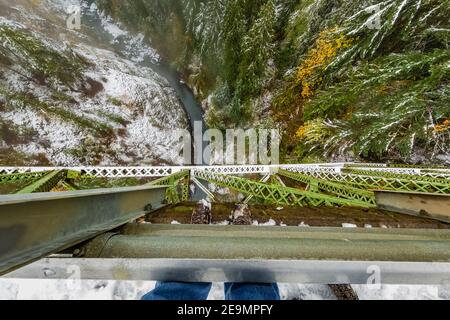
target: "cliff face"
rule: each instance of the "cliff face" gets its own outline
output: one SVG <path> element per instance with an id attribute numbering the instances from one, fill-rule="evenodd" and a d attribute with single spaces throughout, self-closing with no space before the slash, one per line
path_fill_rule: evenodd
<path id="1" fill-rule="evenodd" d="M 183 108 L 174 92 L 165 80 L 143 64 L 144 60 L 158 59 L 153 49 L 145 46 L 141 36 L 132 36 L 107 19 L 99 16 L 96 7 L 83 2 L 81 30 L 68 30 L 66 26 L 67 15 L 64 11 L 72 1 L 53 0 L 43 1 L 20 1 L 0 0 L 0 165 L 107 165 L 172 164 L 183 161 L 177 152 L 173 128 L 187 129 L 188 125 Z M 114 44 L 120 41 L 125 43 L 122 50 L 113 50 Z"/>
<path id="2" fill-rule="evenodd" d="M 219 127 L 277 126 L 283 129 L 283 153 L 286 161 L 351 160 L 389 161 L 412 163 L 450 163 L 450 49 L 449 0 L 358 0 L 354 1 L 298 0 L 143 0 L 130 1 L 97 0 L 99 7 L 132 30 L 142 32 L 162 54 L 177 66 L 203 103 L 210 126 Z"/>

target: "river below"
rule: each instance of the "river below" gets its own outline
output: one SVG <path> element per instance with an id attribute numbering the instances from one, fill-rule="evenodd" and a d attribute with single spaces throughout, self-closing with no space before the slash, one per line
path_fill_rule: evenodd
<path id="1" fill-rule="evenodd" d="M 204 119 L 204 113 L 193 92 L 181 79 L 179 74 L 175 68 L 157 54 L 153 48 L 147 43 L 145 39 L 139 38 L 139 35 L 132 35 L 105 17 L 97 10 L 87 6 L 82 6 L 83 25 L 86 31 L 98 41 L 97 45 L 105 47 L 123 57 L 131 60 L 144 67 L 150 68 L 158 75 L 166 80 L 169 85 L 174 91 L 183 106 L 190 125 L 191 136 L 194 137 L 194 131 L 195 125 L 202 125 L 202 135 L 207 129 Z M 207 147 L 208 143 L 202 141 L 202 150 L 196 150 L 193 139 L 192 150 L 192 155 L 202 152 Z M 139 59 L 135 59 L 138 52 Z M 194 159 L 192 157 L 192 164 Z"/>

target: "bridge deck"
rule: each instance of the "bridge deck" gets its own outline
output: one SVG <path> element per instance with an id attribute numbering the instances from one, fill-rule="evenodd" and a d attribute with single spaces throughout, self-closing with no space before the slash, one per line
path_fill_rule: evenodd
<path id="1" fill-rule="evenodd" d="M 450 224 L 437 221 L 433 219 L 417 217 L 375 209 L 366 209 L 347 207 L 343 208 L 333 207 L 322 207 L 318 208 L 308 207 L 284 207 L 281 211 L 279 206 L 271 205 L 250 205 L 250 209 L 252 213 L 252 218 L 262 224 L 266 223 L 271 219 L 277 223 L 277 225 L 284 224 L 288 226 L 298 226 L 302 224 L 313 227 L 342 227 L 343 224 L 353 224 L 361 228 L 369 225 L 375 228 L 393 228 L 450 229 Z M 170 224 L 174 221 L 184 224 L 189 224 L 191 220 L 191 215 L 195 205 L 196 204 L 187 202 L 176 205 L 165 207 L 152 213 L 147 216 L 146 220 L 153 224 Z M 222 224 L 229 220 L 230 212 L 234 209 L 234 203 L 213 203 L 212 208 L 213 213 L 212 218 L 212 222 L 216 224 Z"/>

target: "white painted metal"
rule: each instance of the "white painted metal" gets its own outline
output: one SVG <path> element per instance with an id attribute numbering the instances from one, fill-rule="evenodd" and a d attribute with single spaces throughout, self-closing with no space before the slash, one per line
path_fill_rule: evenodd
<path id="1" fill-rule="evenodd" d="M 215 201 L 215 197 L 213 193 L 199 181 L 198 180 L 196 177 L 192 176 L 191 176 L 190 180 L 208 196 L 209 200 L 210 201 L 214 202 Z"/>
<path id="2" fill-rule="evenodd" d="M 67 270 L 79 269 L 80 280 L 123 280 L 125 276 L 127 280 L 143 281 L 147 280 L 158 281 L 215 282 L 267 282 L 315 284 L 373 284 L 375 279 L 381 284 L 435 285 L 448 284 L 450 271 L 450 263 L 388 262 L 364 261 L 329 261 L 307 260 L 303 261 L 293 260 L 206 260 L 166 259 L 82 259 L 48 258 L 36 262 L 4 276 L 3 278 L 22 279 L 69 279 L 73 280 L 72 273 Z"/>
<path id="3" fill-rule="evenodd" d="M 277 169 L 282 169 L 296 172 L 300 172 L 320 174 L 332 173 L 333 174 L 340 174 L 347 163 L 322 163 L 318 164 L 295 164 L 273 165 L 245 165 L 223 166 L 170 166 L 140 167 L 46 167 L 0 167 L 0 174 L 23 173 L 56 170 L 67 169 L 81 172 L 86 175 L 102 178 L 128 178 L 165 177 L 184 170 L 204 170 L 216 173 L 233 175 L 256 174 L 264 175 L 276 173 Z M 355 169 L 370 171 L 379 171 L 413 175 L 420 175 L 433 177 L 446 178 L 450 179 L 450 170 L 440 169 L 402 168 L 389 168 L 381 164 L 357 164 L 351 163 Z"/>
<path id="4" fill-rule="evenodd" d="M 394 173 L 399 174 L 417 175 L 433 177 L 438 178 L 450 178 L 450 168 L 449 170 L 441 169 L 425 169 L 403 168 L 387 168 L 357 167 L 359 168 L 354 168 L 360 170 L 372 171 L 377 172 L 377 171 Z"/>

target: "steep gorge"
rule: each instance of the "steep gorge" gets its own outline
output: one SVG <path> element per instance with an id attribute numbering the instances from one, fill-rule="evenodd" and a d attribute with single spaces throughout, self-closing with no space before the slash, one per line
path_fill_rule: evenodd
<path id="1" fill-rule="evenodd" d="M 83 1 L 81 8 L 82 23 L 81 30 L 68 30 L 66 23 L 68 6 L 80 2 L 68 0 L 45 0 L 32 2 L 24 0 L 0 0 L 0 165 L 14 166 L 45 165 L 69 166 L 88 165 L 167 165 L 182 164 L 183 159 L 179 153 L 179 141 L 174 129 L 188 129 L 189 125 L 183 106 L 176 92 L 166 79 L 156 73 L 151 67 L 159 61 L 159 55 L 146 44 L 142 36 L 130 34 L 105 17 L 101 16 L 95 6 Z"/>
<path id="2" fill-rule="evenodd" d="M 247 127 L 279 127 L 283 133 L 283 162 L 346 160 L 427 164 L 450 164 L 450 51 L 449 46 L 450 26 L 449 22 L 450 4 L 449 0 L 359 0 L 355 1 L 299 0 L 142 0 L 131 1 L 96 0 L 96 4 L 116 21 L 120 22 L 131 31 L 143 33 L 155 48 L 179 70 L 205 108 L 207 125 L 214 128 Z"/>

